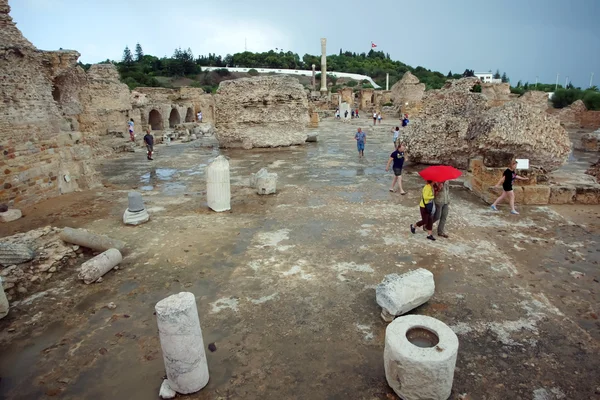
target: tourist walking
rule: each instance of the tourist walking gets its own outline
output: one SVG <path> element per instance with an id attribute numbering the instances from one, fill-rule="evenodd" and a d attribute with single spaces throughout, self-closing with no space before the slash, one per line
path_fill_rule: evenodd
<path id="1" fill-rule="evenodd" d="M 201 109 L 197 114 L 197 122 L 202 123 L 202 118 L 203 118 Z"/>
<path id="2" fill-rule="evenodd" d="M 153 160 L 152 156 L 153 152 L 154 136 L 150 133 L 150 129 L 146 129 L 146 134 L 143 139 L 145 144 L 146 144 L 147 150 L 147 159 L 149 160 Z"/>
<path id="3" fill-rule="evenodd" d="M 397 145 L 397 142 L 399 137 L 400 129 L 398 126 L 390 132 L 394 133 L 393 134 L 393 140 L 394 146 L 396 149 Z"/>
<path id="4" fill-rule="evenodd" d="M 345 110 L 344 116 L 346 120 L 348 116 L 348 110 Z"/>
<path id="5" fill-rule="evenodd" d="M 355 115 L 355 113 L 354 108 L 351 112 L 351 118 L 354 119 Z"/>
<path id="6" fill-rule="evenodd" d="M 434 200 L 436 207 L 433 223 L 438 222 L 437 232 L 440 237 L 446 238 L 450 237 L 445 233 L 445 225 L 449 210 L 450 201 L 449 188 L 449 182 L 443 182 L 435 184 L 435 196 Z"/>
<path id="7" fill-rule="evenodd" d="M 435 214 L 435 210 L 433 182 L 428 180 L 426 184 L 422 190 L 422 197 L 419 205 L 420 205 L 421 220 L 415 224 L 410 224 L 410 231 L 415 235 L 416 231 L 415 225 L 417 227 L 425 226 L 424 227 L 428 234 L 427 239 L 435 241 L 435 239 L 432 234 L 433 222 L 433 218 Z"/>
<path id="8" fill-rule="evenodd" d="M 359 158 L 364 156 L 364 150 L 366 142 L 366 133 L 362 131 L 360 127 L 359 127 L 355 135 L 355 139 L 357 142 L 357 147 L 359 155 Z"/>
<path id="9" fill-rule="evenodd" d="M 356 118 L 359 118 L 359 109 L 358 108 L 355 110 L 355 114 Z"/>
<path id="10" fill-rule="evenodd" d="M 410 122 L 408 118 L 408 114 L 404 114 L 404 116 L 402 120 L 402 126 L 403 128 L 406 127 L 409 123 Z"/>
<path id="11" fill-rule="evenodd" d="M 335 116 L 336 119 L 340 119 L 340 113 L 339 109 L 336 109 Z"/>
<path id="12" fill-rule="evenodd" d="M 135 142 L 134 126 L 134 122 L 133 119 L 131 119 L 127 122 L 128 126 L 128 131 L 130 136 L 130 140 L 133 142 Z"/>
<path id="13" fill-rule="evenodd" d="M 381 113 L 378 113 L 377 116 L 378 120 L 380 126 L 382 119 Z"/>
<path id="14" fill-rule="evenodd" d="M 513 184 L 514 180 L 528 180 L 528 178 L 524 177 L 518 175 L 515 171 L 517 164 L 516 160 L 511 160 L 508 168 L 504 172 L 502 177 L 495 186 L 497 189 L 502 183 L 503 192 L 496 200 L 491 206 L 492 211 L 498 211 L 497 204 L 501 201 L 506 197 L 508 197 L 511 210 L 511 214 L 519 215 L 519 214 L 516 210 L 514 204 L 515 199 L 514 198 Z"/>
<path id="15" fill-rule="evenodd" d="M 395 192 L 395 188 L 396 184 L 398 184 L 400 191 L 401 196 L 407 193 L 403 190 L 402 183 L 402 171 L 404 160 L 404 153 L 405 149 L 402 143 L 398 142 L 396 149 L 391 155 L 386 166 L 386 172 L 389 171 L 390 164 L 394 163 L 392 167 L 393 168 L 394 176 L 390 190 L 390 192 Z"/>
<path id="16" fill-rule="evenodd" d="M 376 125 L 377 119 L 377 114 L 375 111 L 373 114 L 373 125 Z"/>

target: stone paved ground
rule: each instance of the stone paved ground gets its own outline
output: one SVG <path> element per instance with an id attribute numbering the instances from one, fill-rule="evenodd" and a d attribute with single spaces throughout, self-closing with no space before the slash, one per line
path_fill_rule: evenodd
<path id="1" fill-rule="evenodd" d="M 207 387 L 189 399 L 395 399 L 385 380 L 382 359 L 385 327 L 376 304 L 374 288 L 386 275 L 423 267 L 435 273 L 436 293 L 428 303 L 412 312 L 437 317 L 457 331 L 460 345 L 452 399 L 597 399 L 600 383 L 600 325 L 598 321 L 600 206 L 522 207 L 520 216 L 510 216 L 506 206 L 496 215 L 457 182 L 452 187 L 453 202 L 448 227 L 451 238 L 428 242 L 423 232 L 411 235 L 407 226 L 417 220 L 421 181 L 411 165 L 405 175 L 407 196 L 387 192 L 391 177 L 382 170 L 392 149 L 390 125 L 368 129 L 366 160 L 358 160 L 353 139 L 354 126 L 338 122 L 322 122 L 319 142 L 302 147 L 245 151 L 223 151 L 232 161 L 232 212 L 217 214 L 206 209 L 204 171 L 207 161 L 220 152 L 207 141 L 158 148 L 154 163 L 147 162 L 141 152 L 101 163 L 106 186 L 102 190 L 64 196 L 30 210 L 5 233 L 42 226 L 80 226 L 124 240 L 133 248 L 118 271 L 111 271 L 100 284 L 85 286 L 77 281 L 74 268 L 64 270 L 36 294 L 18 303 L 0 324 L 0 397 L 9 399 L 54 398 L 75 399 L 156 399 L 164 370 L 153 309 L 156 302 L 175 292 L 190 291 L 196 294 L 205 344 L 216 343 L 217 351 L 207 354 L 211 376 Z M 126 206 L 126 191 L 134 187 L 143 192 L 152 220 L 140 227 L 124 227 L 119 220 Z M 280 175 L 278 194 L 261 198 L 246 186 L 250 174 L 264 166 Z M 111 301 L 118 305 L 114 311 L 104 307 Z"/>

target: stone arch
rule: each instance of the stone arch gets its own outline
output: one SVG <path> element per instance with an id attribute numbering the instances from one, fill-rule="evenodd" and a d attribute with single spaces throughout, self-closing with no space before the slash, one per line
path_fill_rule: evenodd
<path id="1" fill-rule="evenodd" d="M 162 115 L 157 110 L 153 109 L 149 112 L 149 117 L 148 121 L 150 125 L 152 130 L 162 130 L 163 128 L 163 122 Z"/>
<path id="2" fill-rule="evenodd" d="M 175 108 L 174 107 L 171 111 L 169 118 L 169 127 L 172 128 L 181 123 L 181 120 L 180 115 L 177 109 Z"/>
<path id="3" fill-rule="evenodd" d="M 192 108 L 188 106 L 186 115 L 185 120 L 185 122 L 194 122 L 194 112 Z"/>

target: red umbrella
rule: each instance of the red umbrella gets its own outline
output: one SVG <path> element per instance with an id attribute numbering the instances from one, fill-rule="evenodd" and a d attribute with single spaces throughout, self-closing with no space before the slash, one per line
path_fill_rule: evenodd
<path id="1" fill-rule="evenodd" d="M 436 166 L 430 166 L 419 172 L 419 175 L 424 179 L 428 181 L 443 182 L 450 180 L 456 179 L 462 175 L 461 171 L 453 167 L 444 165 L 438 165 Z"/>

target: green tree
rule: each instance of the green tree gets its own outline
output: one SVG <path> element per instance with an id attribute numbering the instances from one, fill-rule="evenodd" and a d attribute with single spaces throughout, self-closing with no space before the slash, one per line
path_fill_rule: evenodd
<path id="1" fill-rule="evenodd" d="M 447 78 L 452 78 L 453 76 L 452 71 L 450 70 L 447 75 Z"/>
<path id="2" fill-rule="evenodd" d="M 138 62 L 140 62 L 144 56 L 142 48 L 139 42 L 138 44 L 137 42 L 135 50 L 136 60 Z"/>
<path id="3" fill-rule="evenodd" d="M 133 59 L 132 54 L 128 46 L 126 46 L 123 52 L 122 62 L 127 65 L 129 65 L 133 63 Z"/>
<path id="4" fill-rule="evenodd" d="M 509 82 L 509 78 L 507 76 L 505 72 L 504 71 L 501 77 L 501 79 L 503 83 L 507 83 Z"/>
<path id="5" fill-rule="evenodd" d="M 496 79 L 501 79 L 501 75 L 499 70 L 497 69 L 498 70 L 494 73 L 493 78 Z"/>
<path id="6" fill-rule="evenodd" d="M 523 85 L 522 84 L 521 80 L 519 80 L 516 87 L 519 88 Z"/>

